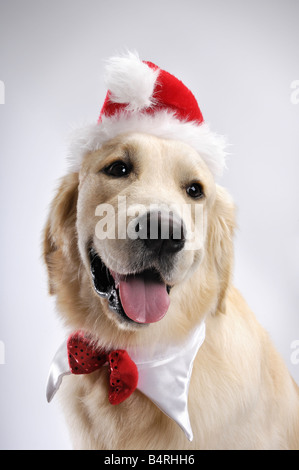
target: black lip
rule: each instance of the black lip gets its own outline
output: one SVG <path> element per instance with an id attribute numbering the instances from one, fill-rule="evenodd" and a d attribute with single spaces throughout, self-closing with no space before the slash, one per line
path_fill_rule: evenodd
<path id="1" fill-rule="evenodd" d="M 104 264 L 94 249 L 90 247 L 89 253 L 90 265 L 91 273 L 95 289 L 98 294 L 102 297 L 106 297 L 110 286 L 114 284 L 114 281 L 109 271 Z"/>
<path id="2" fill-rule="evenodd" d="M 107 299 L 109 308 L 118 314 L 128 322 L 136 323 L 126 315 L 121 303 L 118 289 L 116 289 L 114 280 L 108 269 L 92 246 L 89 250 L 90 267 L 94 288 L 97 294 L 101 297 Z"/>
<path id="3" fill-rule="evenodd" d="M 96 251 L 92 246 L 88 251 L 90 263 L 90 269 L 93 282 L 94 288 L 97 294 L 101 297 L 107 299 L 110 310 L 115 312 L 128 322 L 132 323 L 136 323 L 127 316 L 122 306 L 119 294 L 119 289 L 116 288 L 114 279 L 109 270 L 105 265 Z M 161 277 L 157 270 L 152 269 L 143 271 L 148 274 L 157 279 L 161 280 Z M 172 286 L 166 285 L 167 292 L 170 293 L 171 287 Z"/>

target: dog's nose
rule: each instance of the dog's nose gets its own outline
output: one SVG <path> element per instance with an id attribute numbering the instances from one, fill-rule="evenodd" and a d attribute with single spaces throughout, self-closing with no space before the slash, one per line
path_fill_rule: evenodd
<path id="1" fill-rule="evenodd" d="M 185 243 L 184 228 L 184 224 L 181 218 L 171 212 L 158 211 L 154 210 L 146 213 L 139 217 L 134 230 L 138 233 L 138 238 L 142 239 L 148 250 L 160 254 L 168 254 L 175 253 L 183 249 Z"/>

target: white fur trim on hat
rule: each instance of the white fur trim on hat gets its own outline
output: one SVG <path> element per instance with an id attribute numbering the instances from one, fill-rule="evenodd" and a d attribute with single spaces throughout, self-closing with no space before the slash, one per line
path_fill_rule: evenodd
<path id="1" fill-rule="evenodd" d="M 69 158 L 71 171 L 79 171 L 83 157 L 88 153 L 100 149 L 103 144 L 116 136 L 130 132 L 136 132 L 150 134 L 164 139 L 179 140 L 189 145 L 195 149 L 204 160 L 214 177 L 217 178 L 221 176 L 225 165 L 225 153 L 226 141 L 224 137 L 217 135 L 210 131 L 208 124 L 204 122 L 200 124 L 192 122 L 183 122 L 177 119 L 174 114 L 166 110 L 157 112 L 153 115 L 144 113 L 124 113 L 110 117 L 102 116 L 101 123 L 88 125 L 73 132 L 71 140 L 70 153 Z"/>

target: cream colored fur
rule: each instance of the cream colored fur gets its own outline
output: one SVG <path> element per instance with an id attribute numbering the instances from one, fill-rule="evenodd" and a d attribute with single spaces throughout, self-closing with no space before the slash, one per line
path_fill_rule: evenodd
<path id="1" fill-rule="evenodd" d="M 216 185 L 205 163 L 191 147 L 180 142 L 164 140 L 144 134 L 129 134 L 114 139 L 95 152 L 86 155 L 79 173 L 72 173 L 63 178 L 52 205 L 45 231 L 44 256 L 48 268 L 50 292 L 56 296 L 58 309 L 69 332 L 79 329 L 89 331 L 103 348 L 123 348 L 141 345 L 146 349 L 183 340 L 195 325 L 206 319 L 206 339 L 195 360 L 189 391 L 189 413 L 195 439 L 190 443 L 180 428 L 140 392 L 136 391 L 122 404 L 115 406 L 109 405 L 107 371 L 103 369 L 90 375 L 65 377 L 60 395 L 75 448 L 80 449 L 299 449 L 299 392 L 286 367 L 263 328 L 259 324 L 240 294 L 231 283 L 233 256 L 234 207 L 230 197 L 224 189 Z M 204 215 L 204 229 L 202 233 L 202 249 L 195 252 L 183 250 L 177 258 L 175 269 L 166 281 L 173 286 L 170 294 L 171 304 L 166 316 L 159 322 L 143 327 L 126 324 L 107 308 L 106 300 L 99 297 L 93 290 L 86 251 L 86 243 L 92 237 L 96 248 L 104 261 L 128 269 L 134 255 L 127 240 L 99 241 L 94 235 L 96 222 L 95 209 L 101 203 L 111 203 L 116 207 L 117 196 L 121 194 L 131 203 L 172 202 L 202 204 Z M 111 179 L 101 172 L 104 166 L 114 160 L 126 158 L 129 154 L 135 171 L 126 179 Z M 189 198 L 184 189 L 187 184 L 198 179 L 204 186 L 205 198 L 197 202 Z"/>

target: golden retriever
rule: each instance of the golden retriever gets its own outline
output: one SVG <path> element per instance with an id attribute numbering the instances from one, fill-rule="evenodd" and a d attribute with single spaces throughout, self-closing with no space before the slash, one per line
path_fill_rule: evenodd
<path id="1" fill-rule="evenodd" d="M 241 295 L 232 285 L 233 241 L 235 218 L 234 204 L 227 191 L 215 183 L 206 165 L 197 152 L 187 144 L 140 133 L 126 133 L 107 142 L 98 150 L 87 154 L 78 173 L 70 173 L 63 178 L 51 207 L 44 238 L 44 258 L 48 268 L 50 293 L 56 296 L 58 309 L 69 331 L 84 330 L 104 349 L 131 349 L 135 347 L 149 350 L 181 343 L 196 326 L 205 321 L 206 337 L 194 360 L 188 399 L 189 414 L 194 436 L 192 443 L 188 440 L 178 425 L 138 389 L 122 403 L 112 406 L 107 399 L 108 387 L 106 367 L 87 375 L 70 375 L 64 378 L 60 394 L 75 449 L 299 449 L 299 392 L 284 363 Z M 127 278 L 140 278 L 155 275 L 163 299 L 153 309 L 153 319 L 147 308 L 143 308 L 143 320 L 117 289 L 119 282 Z M 191 207 L 191 220 L 174 209 L 172 216 L 161 216 L 158 225 L 165 222 L 171 232 L 168 238 L 159 236 L 153 242 L 145 237 L 128 237 L 129 227 L 137 232 L 147 216 L 135 210 L 140 204 L 148 212 L 153 205 L 169 207 L 174 205 L 178 208 L 187 205 Z M 183 233 L 196 230 L 195 207 L 200 208 L 200 229 L 196 234 L 200 239 L 195 249 L 186 249 L 187 239 Z M 114 279 L 116 296 L 112 299 L 99 294 L 99 283 Z M 106 268 L 106 280 L 97 279 L 91 268 L 95 258 Z M 127 212 L 125 221 L 120 222 L 120 200 L 133 210 Z M 118 236 L 120 223 L 128 230 L 125 236 Z M 115 222 L 115 236 L 109 236 L 109 224 Z M 175 225 L 183 235 L 176 239 L 172 236 Z M 108 205 L 113 208 L 115 216 L 108 217 Z M 98 209 L 104 203 L 107 208 L 105 214 Z"/>

